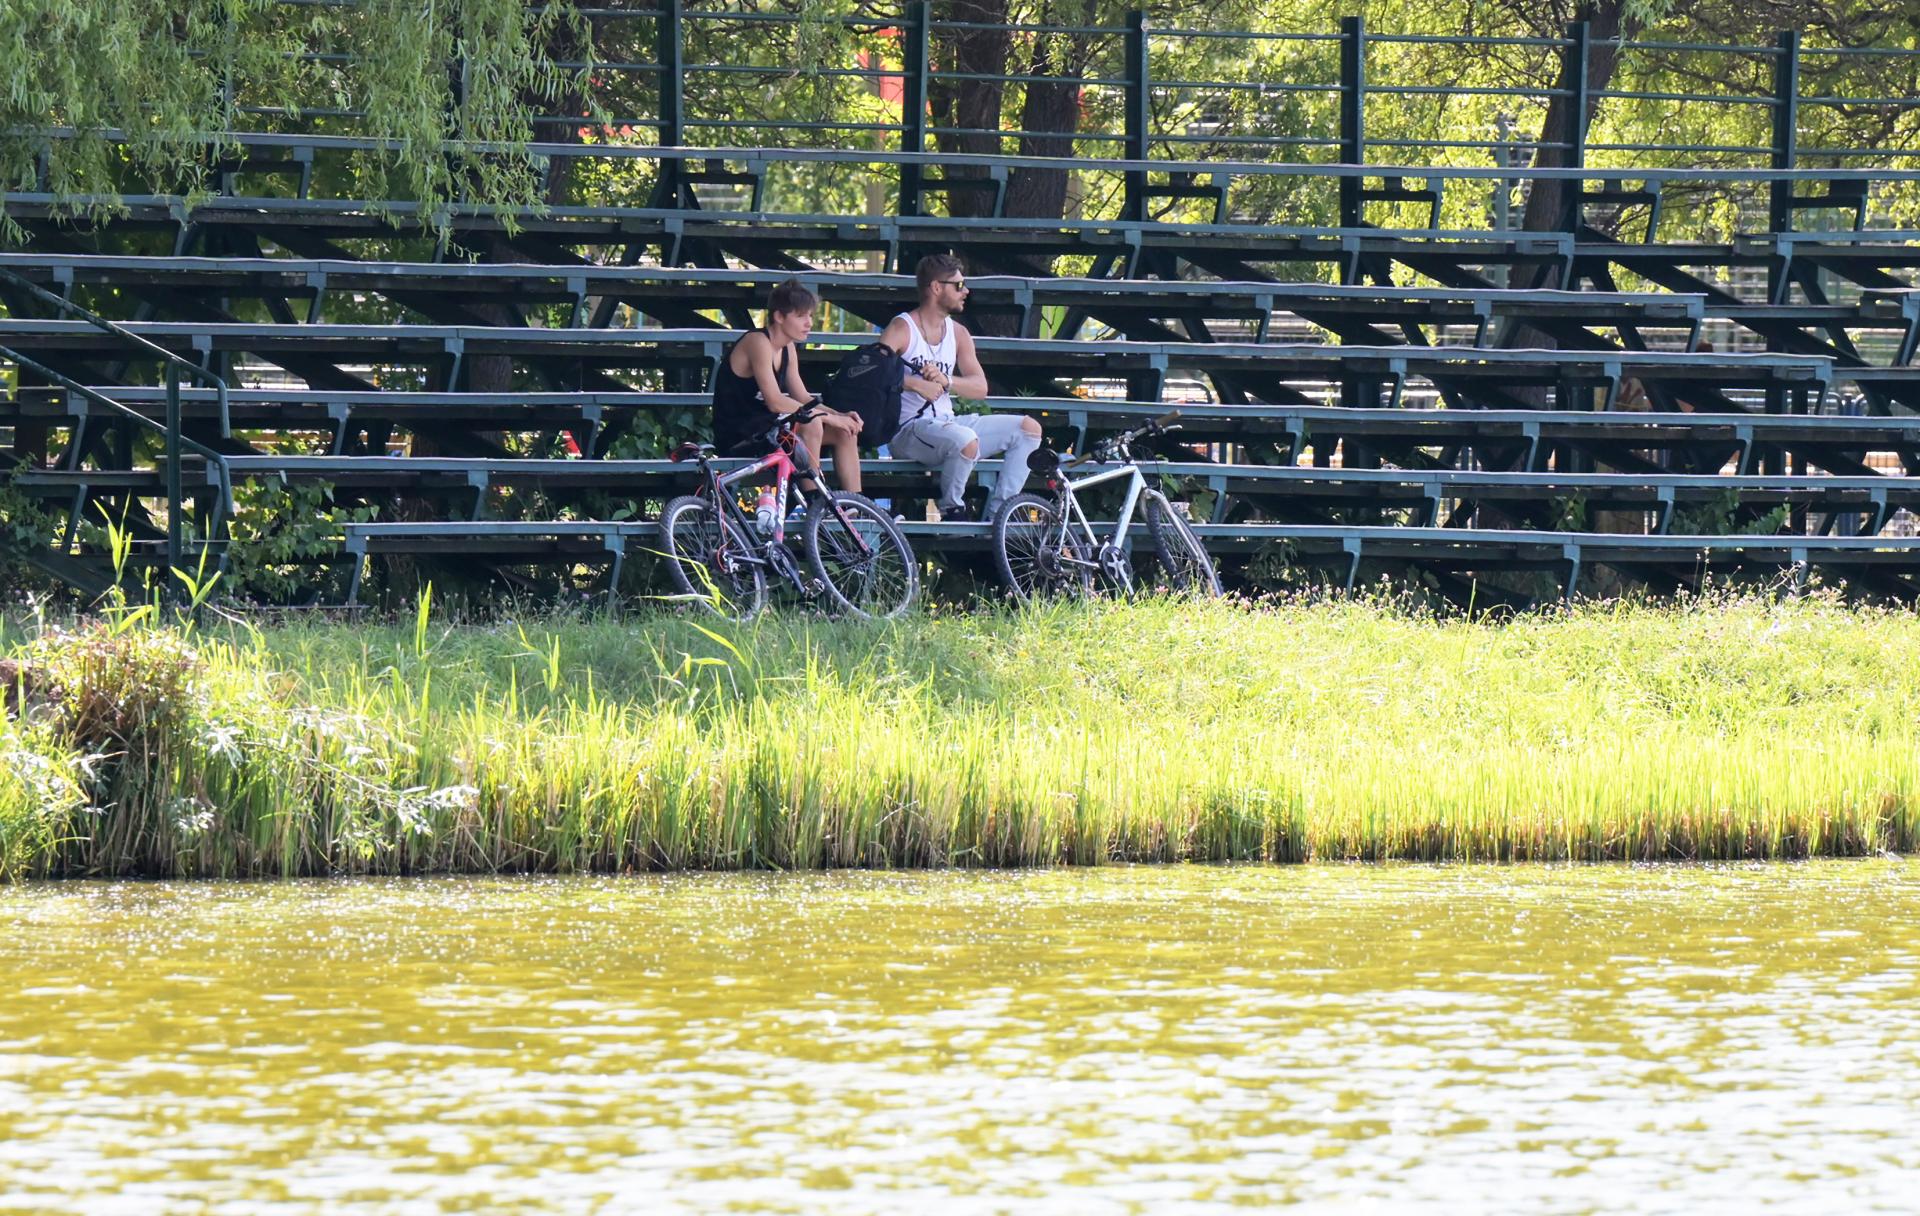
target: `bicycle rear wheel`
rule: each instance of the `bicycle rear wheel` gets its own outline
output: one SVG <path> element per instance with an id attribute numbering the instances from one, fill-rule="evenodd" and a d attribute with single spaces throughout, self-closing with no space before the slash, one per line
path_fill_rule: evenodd
<path id="1" fill-rule="evenodd" d="M 1161 572 L 1161 580 L 1169 590 L 1216 598 L 1222 594 L 1217 568 L 1188 522 L 1172 510 L 1169 501 L 1157 494 L 1150 494 L 1145 501 L 1146 518 L 1156 549 L 1156 559 Z"/>
<path id="2" fill-rule="evenodd" d="M 738 560 L 751 553 L 754 547 L 733 523 L 723 518 L 706 498 L 684 495 L 668 502 L 661 514 L 659 528 L 669 579 L 684 599 L 730 620 L 745 621 L 760 613 L 766 604 L 766 580 L 763 568 Z"/>
<path id="3" fill-rule="evenodd" d="M 1092 593 L 1093 581 L 1091 564 L 1095 558 L 1084 537 L 1071 530 L 1061 503 L 1024 492 L 1005 501 L 993 520 L 992 544 L 997 573 L 1017 601 L 1026 602 L 1062 595 L 1084 598 Z"/>
<path id="4" fill-rule="evenodd" d="M 844 491 L 832 493 L 832 501 L 817 496 L 812 499 L 804 525 L 804 542 L 807 556 L 829 602 L 841 613 L 864 618 L 888 618 L 905 613 L 918 596 L 919 576 L 917 560 L 905 536 L 890 514 L 863 496 Z"/>

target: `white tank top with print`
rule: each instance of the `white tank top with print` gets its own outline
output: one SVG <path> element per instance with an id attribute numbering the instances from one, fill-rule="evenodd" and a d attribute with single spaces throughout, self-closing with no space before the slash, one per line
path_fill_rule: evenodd
<path id="1" fill-rule="evenodd" d="M 903 357 L 911 369 L 924 361 L 936 366 L 951 380 L 956 360 L 955 326 L 950 317 L 946 319 L 944 331 L 939 343 L 929 344 L 912 312 L 905 312 L 898 316 L 906 323 L 910 337 Z M 902 426 L 919 417 L 950 418 L 954 413 L 951 395 L 945 391 L 929 404 L 919 393 L 909 389 L 902 389 L 900 419 Z"/>

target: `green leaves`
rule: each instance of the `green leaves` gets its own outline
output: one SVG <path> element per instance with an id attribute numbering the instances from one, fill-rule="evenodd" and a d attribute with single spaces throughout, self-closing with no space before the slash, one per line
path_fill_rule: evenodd
<path id="1" fill-rule="evenodd" d="M 372 200 L 413 199 L 444 223 L 444 207 L 467 201 L 524 207 L 540 204 L 539 173 L 526 145 L 536 136 L 531 117 L 564 101 L 588 123 L 596 111 L 584 88 L 593 59 L 589 27 L 569 0 L 529 8 L 515 0 L 369 0 L 354 6 L 286 6 L 270 0 L 183 0 L 167 5 L 124 4 L 111 0 L 15 0 L 0 7 L 0 60 L 9 66 L 0 85 L 0 191 L 43 190 L 62 196 L 69 212 L 103 219 L 115 210 L 122 189 L 193 196 L 205 190 L 215 153 L 238 151 L 223 137 L 236 129 L 284 126 L 314 109 L 357 110 L 349 131 L 392 142 L 353 160 L 354 190 Z M 303 129 L 343 133 L 337 117 L 302 122 Z M 588 67 L 562 69 L 558 60 L 583 61 Z"/>

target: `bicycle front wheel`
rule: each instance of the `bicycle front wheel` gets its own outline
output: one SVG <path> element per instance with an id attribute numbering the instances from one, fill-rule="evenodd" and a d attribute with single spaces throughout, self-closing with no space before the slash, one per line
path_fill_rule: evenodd
<path id="1" fill-rule="evenodd" d="M 1015 599 L 1025 602 L 1062 595 L 1085 597 L 1091 594 L 1093 556 L 1084 537 L 1070 529 L 1063 507 L 1057 502 L 1024 492 L 1007 500 L 994 517 L 992 543 L 997 572 Z"/>
<path id="2" fill-rule="evenodd" d="M 814 497 L 804 524 L 804 546 L 814 574 L 820 579 L 824 594 L 838 612 L 862 618 L 887 618 L 901 615 L 915 602 L 919 587 L 918 563 L 907 539 L 890 514 L 866 497 L 848 492 L 834 492 L 830 498 Z"/>
<path id="3" fill-rule="evenodd" d="M 1217 568 L 1188 522 L 1172 510 L 1169 502 L 1157 493 L 1146 498 L 1145 512 L 1163 582 L 1167 589 L 1215 598 L 1222 594 Z"/>
<path id="4" fill-rule="evenodd" d="M 723 518 L 706 498 L 684 495 L 667 503 L 660 517 L 660 534 L 669 577 L 681 597 L 730 620 L 747 621 L 765 608 L 766 580 L 762 567 L 741 561 L 753 548 L 736 526 Z"/>

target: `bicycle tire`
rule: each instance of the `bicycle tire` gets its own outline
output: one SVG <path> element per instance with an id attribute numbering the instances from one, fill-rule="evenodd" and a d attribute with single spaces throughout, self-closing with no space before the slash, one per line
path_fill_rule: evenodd
<path id="1" fill-rule="evenodd" d="M 672 498 L 663 509 L 659 521 L 660 538 L 669 578 L 683 599 L 721 617 L 744 623 L 764 610 L 767 594 L 765 571 L 758 565 L 723 565 L 720 559 L 720 538 L 726 534 L 735 552 L 751 552 L 755 546 L 705 498 L 691 495 Z"/>
<path id="2" fill-rule="evenodd" d="M 1155 494 L 1147 496 L 1145 504 L 1146 518 L 1155 547 L 1155 556 L 1166 586 L 1171 591 L 1189 593 L 1205 597 L 1219 597 L 1222 591 L 1217 568 L 1187 520 L 1173 511 L 1165 498 Z"/>
<path id="3" fill-rule="evenodd" d="M 890 513 L 862 495 L 843 491 L 833 493 L 831 505 L 826 497 L 813 497 L 804 524 L 803 540 L 807 558 L 830 604 L 840 613 L 865 619 L 893 618 L 905 613 L 917 599 L 919 584 L 918 563 L 910 544 Z M 855 541 L 855 531 L 865 547 Z"/>
<path id="4" fill-rule="evenodd" d="M 1084 598 L 1091 595 L 1093 587 L 1092 571 L 1088 567 L 1066 564 L 1059 560 L 1065 556 L 1084 563 L 1094 559 L 1084 537 L 1066 528 L 1059 502 L 1023 492 L 1008 499 L 998 510 L 993 521 L 992 545 L 997 574 L 1014 599 L 1024 603 L 1060 595 Z"/>

